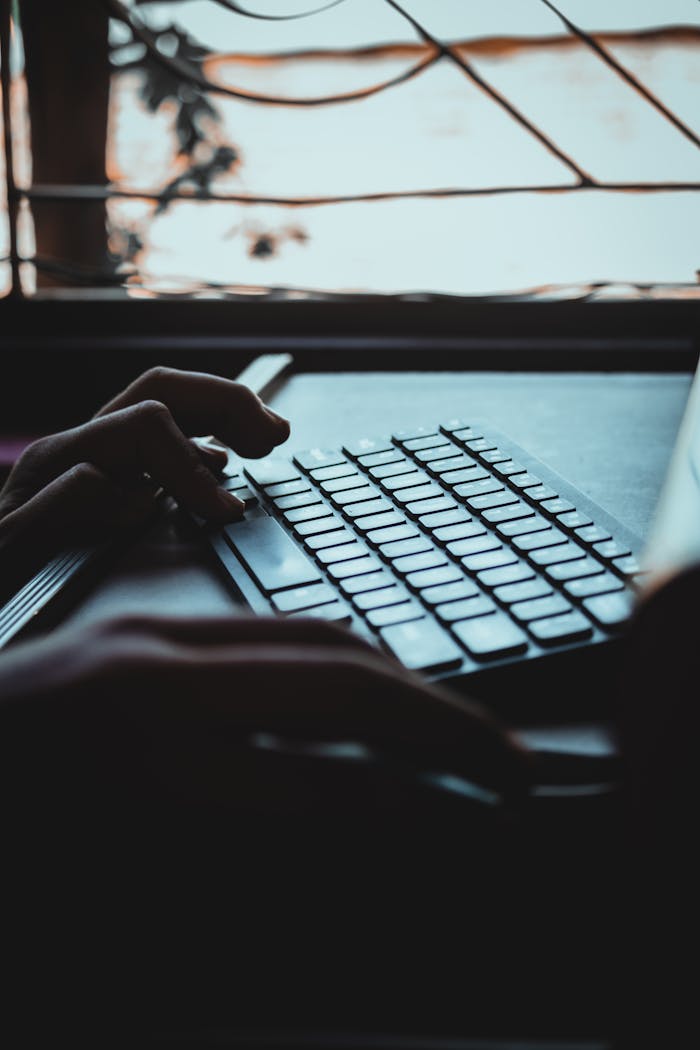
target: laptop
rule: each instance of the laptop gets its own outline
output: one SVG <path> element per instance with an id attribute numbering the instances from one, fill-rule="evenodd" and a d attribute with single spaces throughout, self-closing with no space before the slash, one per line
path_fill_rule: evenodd
<path id="1" fill-rule="evenodd" d="M 480 699 L 510 717 L 573 719 L 595 715 L 601 675 L 614 674 L 618 648 L 640 594 L 700 555 L 691 524 L 700 509 L 700 382 L 695 378 L 652 537 L 646 549 L 636 536 L 567 481 L 484 421 L 452 415 L 439 420 L 408 420 L 401 431 L 349 435 L 334 448 L 300 448 L 289 457 L 247 461 L 230 454 L 223 484 L 247 503 L 244 520 L 222 528 L 192 520 L 237 599 L 257 613 L 290 617 L 311 616 L 343 625 L 360 634 L 408 668 Z M 0 611 L 0 647 L 29 629 L 109 551 L 98 545 L 57 556 Z M 260 364 L 250 381 L 259 387 Z"/>

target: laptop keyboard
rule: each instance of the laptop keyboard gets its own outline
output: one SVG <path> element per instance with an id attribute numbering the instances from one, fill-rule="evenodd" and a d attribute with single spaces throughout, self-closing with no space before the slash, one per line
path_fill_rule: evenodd
<path id="1" fill-rule="evenodd" d="M 247 502 L 245 519 L 219 530 L 204 531 L 238 589 L 257 612 L 273 611 L 285 616 L 312 616 L 343 623 L 372 638 L 407 667 L 435 677 L 447 672 L 469 673 L 490 664 L 541 657 L 549 653 L 604 641 L 621 631 L 629 618 L 640 569 L 637 559 L 640 541 L 590 500 L 499 433 L 453 418 L 436 427 L 421 426 L 384 437 L 361 438 L 336 449 L 311 448 L 290 458 L 239 462 L 230 467 L 224 485 Z"/>

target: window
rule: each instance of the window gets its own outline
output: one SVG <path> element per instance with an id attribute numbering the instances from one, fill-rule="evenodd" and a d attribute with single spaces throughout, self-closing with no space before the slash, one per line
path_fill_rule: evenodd
<path id="1" fill-rule="evenodd" d="M 3 108 L 15 178 L 9 184 L 16 249 L 14 281 L 24 297 L 73 295 L 88 288 L 91 297 L 320 299 L 373 295 L 404 298 L 609 299 L 696 299 L 700 216 L 700 20 L 695 0 L 661 0 L 633 4 L 601 0 L 492 0 L 487 4 L 425 0 L 180 0 L 108 0 L 89 3 L 90 16 L 67 18 L 69 5 L 28 0 L 3 4 L 3 87 L 12 86 Z M 32 158 L 29 118 L 42 101 L 79 129 L 62 149 L 54 132 L 50 155 Z M 14 282 L 9 222 L 2 231 L 0 285 L 6 295 Z M 43 76 L 34 75 L 30 48 L 41 49 Z"/>

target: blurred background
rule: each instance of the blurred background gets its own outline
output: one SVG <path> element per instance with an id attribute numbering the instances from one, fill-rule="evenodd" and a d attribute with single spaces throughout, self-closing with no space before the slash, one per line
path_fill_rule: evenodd
<path id="1" fill-rule="evenodd" d="M 0 296 L 67 297 L 332 298 L 360 293 L 414 298 L 439 296 L 578 299 L 699 298 L 700 232 L 700 5 L 694 0 L 491 0 L 486 4 L 461 0 L 172 0 L 2 0 L 3 128 L 0 240 Z"/>

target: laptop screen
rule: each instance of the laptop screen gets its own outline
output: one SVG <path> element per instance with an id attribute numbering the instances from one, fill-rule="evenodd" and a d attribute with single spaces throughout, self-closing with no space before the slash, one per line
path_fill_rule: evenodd
<path id="1" fill-rule="evenodd" d="M 700 367 L 696 374 L 662 493 L 647 549 L 643 561 L 649 573 L 644 590 L 653 590 L 671 576 L 700 562 Z"/>

